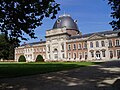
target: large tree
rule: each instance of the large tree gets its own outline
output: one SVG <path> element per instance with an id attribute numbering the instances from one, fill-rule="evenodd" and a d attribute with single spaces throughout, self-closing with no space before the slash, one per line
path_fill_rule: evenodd
<path id="1" fill-rule="evenodd" d="M 9 39 L 14 41 L 14 40 L 18 41 L 19 39 L 28 40 L 22 35 L 27 34 L 32 38 L 36 38 L 35 35 L 34 31 L 36 27 L 40 26 L 42 23 L 43 18 L 46 17 L 51 17 L 49 18 L 53 19 L 57 16 L 56 15 L 60 9 L 59 6 L 60 5 L 56 3 L 55 0 L 0 0 L 0 32 L 3 32 Z"/>
<path id="2" fill-rule="evenodd" d="M 107 0 L 110 2 L 108 4 L 110 5 L 112 10 L 113 10 L 111 14 L 111 18 L 112 16 L 114 20 L 111 22 L 109 23 L 111 24 L 113 29 L 116 30 L 120 29 L 120 0 Z"/>

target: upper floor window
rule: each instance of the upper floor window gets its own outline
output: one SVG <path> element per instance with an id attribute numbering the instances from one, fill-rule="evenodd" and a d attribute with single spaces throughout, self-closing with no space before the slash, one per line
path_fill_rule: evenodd
<path id="1" fill-rule="evenodd" d="M 73 44 L 73 49 L 76 50 L 76 44 Z"/>
<path id="2" fill-rule="evenodd" d="M 48 45 L 48 52 L 50 52 L 50 45 Z"/>
<path id="3" fill-rule="evenodd" d="M 84 43 L 84 48 L 87 48 L 87 42 Z"/>
<path id="4" fill-rule="evenodd" d="M 81 44 L 78 44 L 78 49 L 81 49 L 82 48 Z"/>
<path id="5" fill-rule="evenodd" d="M 99 47 L 99 43 L 100 42 L 96 41 L 96 47 Z"/>
<path id="6" fill-rule="evenodd" d="M 71 45 L 68 45 L 68 50 L 71 50 Z"/>
<path id="7" fill-rule="evenodd" d="M 64 44 L 61 44 L 62 50 L 64 50 Z"/>
<path id="8" fill-rule="evenodd" d="M 116 46 L 119 46 L 120 43 L 119 40 L 116 40 Z"/>
<path id="9" fill-rule="evenodd" d="M 109 40 L 109 47 L 112 47 L 112 40 Z"/>
<path id="10" fill-rule="evenodd" d="M 105 42 L 103 41 L 101 41 L 101 46 L 104 47 L 105 46 Z"/>
<path id="11" fill-rule="evenodd" d="M 102 56 L 105 57 L 105 51 L 102 51 Z"/>
<path id="12" fill-rule="evenodd" d="M 93 42 L 90 42 L 90 48 L 93 48 Z"/>

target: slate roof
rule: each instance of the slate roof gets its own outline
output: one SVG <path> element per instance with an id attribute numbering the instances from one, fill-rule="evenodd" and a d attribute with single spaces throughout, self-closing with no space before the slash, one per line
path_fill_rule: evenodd
<path id="1" fill-rule="evenodd" d="M 38 44 L 46 43 L 46 41 L 39 41 L 39 42 L 27 43 L 22 44 L 21 46 L 29 45 L 32 46 Z"/>
<path id="2" fill-rule="evenodd" d="M 94 34 L 96 34 L 106 35 L 118 33 L 120 32 L 120 30 L 116 30 L 116 31 L 109 30 L 109 31 L 98 32 L 86 34 L 84 34 L 80 36 L 81 35 L 72 36 L 68 39 L 72 39 L 83 38 L 88 37 Z"/>

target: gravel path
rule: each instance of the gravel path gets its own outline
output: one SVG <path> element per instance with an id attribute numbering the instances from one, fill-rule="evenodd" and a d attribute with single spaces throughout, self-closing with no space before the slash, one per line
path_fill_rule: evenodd
<path id="1" fill-rule="evenodd" d="M 36 75 L 23 77 L 13 78 L 0 79 L 0 90 L 120 90 L 120 60 L 115 60 L 113 61 L 107 61 L 104 63 L 100 65 L 96 65 L 92 66 L 79 68 L 66 71 L 55 72 L 46 74 Z"/>

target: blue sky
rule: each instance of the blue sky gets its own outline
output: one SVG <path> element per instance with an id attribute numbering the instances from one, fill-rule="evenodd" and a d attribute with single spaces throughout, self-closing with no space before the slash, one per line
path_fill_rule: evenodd
<path id="1" fill-rule="evenodd" d="M 110 27 L 109 22 L 113 19 L 110 16 L 111 11 L 110 7 L 107 3 L 107 0 L 56 0 L 57 3 L 61 4 L 60 7 L 61 9 L 58 14 L 56 19 L 52 20 L 48 18 L 45 18 L 43 21 L 43 22 L 42 26 L 39 27 L 35 29 L 36 36 L 39 38 L 35 39 L 30 39 L 29 37 L 29 41 L 26 42 L 35 42 L 40 40 L 41 39 L 45 40 L 45 31 L 51 29 L 52 29 L 53 26 L 55 21 L 59 16 L 60 15 L 64 14 L 65 11 L 66 14 L 70 14 L 72 18 L 77 20 L 78 21 L 78 25 L 79 29 L 82 33 L 83 34 L 95 32 L 105 31 L 108 30 L 112 30 L 111 25 Z M 23 40 L 22 43 L 24 42 Z"/>

